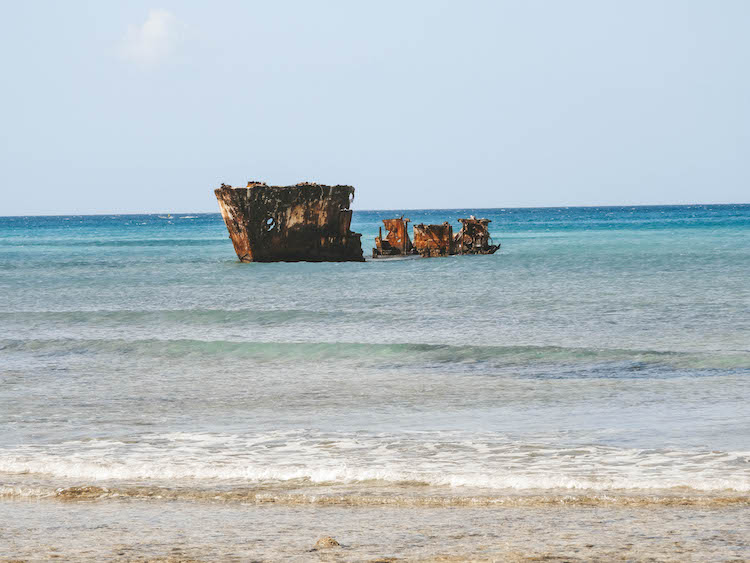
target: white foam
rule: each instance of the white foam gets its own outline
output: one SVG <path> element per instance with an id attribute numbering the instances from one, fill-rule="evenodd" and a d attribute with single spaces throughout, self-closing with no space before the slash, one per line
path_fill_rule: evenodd
<path id="1" fill-rule="evenodd" d="M 447 433 L 399 435 L 342 435 L 279 432 L 243 436 L 205 433 L 195 434 L 177 433 L 146 436 L 136 443 L 102 440 L 0 450 L 0 472 L 15 474 L 34 474 L 86 481 L 116 480 L 179 483 L 187 481 L 227 483 L 299 482 L 299 487 L 306 484 L 379 482 L 392 483 L 414 482 L 443 487 L 526 490 L 537 489 L 606 490 L 647 490 L 683 487 L 699 491 L 750 492 L 750 453 L 665 450 L 639 450 L 594 446 L 566 448 L 540 444 L 521 444 L 506 440 L 461 440 Z"/>

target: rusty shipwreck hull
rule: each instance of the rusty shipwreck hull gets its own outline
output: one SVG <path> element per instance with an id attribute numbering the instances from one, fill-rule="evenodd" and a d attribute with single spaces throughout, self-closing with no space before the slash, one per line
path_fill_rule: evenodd
<path id="1" fill-rule="evenodd" d="M 488 226 L 491 220 L 485 219 L 478 219 L 472 215 L 468 218 L 457 219 L 462 225 L 461 229 L 454 239 L 455 254 L 493 254 L 500 248 L 500 244 L 492 244 L 492 240 L 490 236 Z"/>
<path id="2" fill-rule="evenodd" d="M 354 187 L 341 185 L 331 186 L 309 183 L 303 183 L 292 186 L 270 186 L 260 182 L 249 182 L 246 187 L 233 187 L 222 184 L 215 192 L 221 212 L 238 258 L 244 262 L 310 261 L 364 261 L 361 245 L 361 234 L 350 231 L 352 213 L 350 205 L 354 195 Z"/>
<path id="3" fill-rule="evenodd" d="M 471 217 L 458 219 L 462 226 L 459 232 L 454 237 L 453 228 L 447 221 L 442 224 L 417 224 L 413 226 L 413 252 L 424 257 L 432 257 L 469 254 L 493 254 L 500 248 L 500 244 L 493 244 L 489 232 L 488 226 L 491 220 Z M 404 245 L 398 248 L 398 243 L 409 239 L 406 230 L 406 224 L 402 218 L 383 221 L 389 234 L 384 240 L 381 233 L 376 239 L 376 247 L 373 252 L 373 257 L 383 257 L 406 254 Z"/>
<path id="4" fill-rule="evenodd" d="M 414 246 L 416 250 L 421 256 L 426 257 L 448 256 L 454 254 L 454 244 L 453 227 L 447 222 L 439 225 L 429 224 L 418 224 L 413 226 L 414 240 Z"/>
<path id="5" fill-rule="evenodd" d="M 383 222 L 387 234 L 383 238 L 382 228 L 379 228 L 379 233 L 375 240 L 375 248 L 373 248 L 373 258 L 378 258 L 413 255 L 416 251 L 408 234 L 408 224 L 411 220 L 402 216 L 400 218 L 390 219 L 384 219 Z"/>

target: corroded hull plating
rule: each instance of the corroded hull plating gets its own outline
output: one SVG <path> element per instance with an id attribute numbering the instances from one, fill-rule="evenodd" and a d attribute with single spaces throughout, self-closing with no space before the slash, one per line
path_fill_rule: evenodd
<path id="1" fill-rule="evenodd" d="M 454 254 L 454 240 L 452 227 L 447 221 L 439 225 L 418 224 L 413 226 L 414 238 L 414 245 L 417 252 L 424 257 L 431 257 L 446 256 Z"/>
<path id="2" fill-rule="evenodd" d="M 238 257 L 243 262 L 309 261 L 364 261 L 360 242 L 361 234 L 350 231 L 352 213 L 350 206 L 354 193 L 354 187 L 338 185 L 332 186 L 309 183 L 303 183 L 292 186 L 271 186 L 258 182 L 249 182 L 246 188 L 237 188 L 224 185 L 215 190 L 221 213 Z"/>
<path id="3" fill-rule="evenodd" d="M 373 248 L 373 258 L 378 258 L 413 255 L 416 251 L 409 237 L 407 227 L 410 220 L 401 216 L 400 218 L 392 219 L 384 219 L 383 222 L 387 235 L 383 237 L 382 232 L 382 228 L 379 228 L 379 234 L 375 240 L 375 248 Z"/>
<path id="4" fill-rule="evenodd" d="M 488 225 L 491 221 L 487 219 L 477 219 L 473 215 L 468 218 L 457 219 L 462 224 L 462 228 L 456 236 L 454 241 L 455 251 L 456 254 L 493 254 L 500 248 L 500 244 L 492 244 L 492 240 L 488 229 Z"/>

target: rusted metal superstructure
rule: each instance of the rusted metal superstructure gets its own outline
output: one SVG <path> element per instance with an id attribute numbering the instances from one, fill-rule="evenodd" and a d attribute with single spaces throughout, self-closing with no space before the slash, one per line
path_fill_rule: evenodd
<path id="1" fill-rule="evenodd" d="M 420 224 L 414 225 L 414 246 L 417 253 L 424 257 L 432 257 L 462 254 L 494 254 L 499 248 L 500 244 L 493 244 L 489 232 L 488 225 L 491 221 L 487 219 L 477 219 L 474 215 L 467 218 L 458 219 L 462 226 L 459 232 L 454 236 L 452 227 L 448 222 L 438 225 L 432 225 Z"/>
<path id="2" fill-rule="evenodd" d="M 384 219 L 383 223 L 387 233 L 384 239 L 382 232 L 382 227 L 379 227 L 379 233 L 375 240 L 375 248 L 373 248 L 373 258 L 411 255 L 416 253 L 414 247 L 408 234 L 408 224 L 410 220 L 402 215 L 400 218 L 390 219 Z"/>
<path id="3" fill-rule="evenodd" d="M 302 183 L 292 186 L 269 186 L 262 182 L 251 181 L 243 189 L 222 184 L 215 192 L 221 212 L 238 257 L 243 262 L 308 261 L 364 261 L 361 245 L 361 234 L 350 231 L 352 213 L 350 205 L 354 195 L 354 187 L 341 185 L 331 186 L 309 183 Z"/>
<path id="4" fill-rule="evenodd" d="M 418 224 L 413 226 L 414 236 L 414 243 L 417 253 L 424 257 L 429 257 L 446 256 L 454 254 L 454 244 L 453 227 L 447 222 L 438 225 Z"/>
<path id="5" fill-rule="evenodd" d="M 493 254 L 499 249 L 500 245 L 491 244 L 492 240 L 489 234 L 488 224 L 492 221 L 485 219 L 477 219 L 473 215 L 468 218 L 457 219 L 463 225 L 454 240 L 455 254 Z"/>

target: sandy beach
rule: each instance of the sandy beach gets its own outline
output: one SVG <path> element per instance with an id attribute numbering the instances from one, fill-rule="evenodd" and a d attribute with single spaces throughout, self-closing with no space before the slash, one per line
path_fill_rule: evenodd
<path id="1" fill-rule="evenodd" d="M 742 523 L 748 512 L 748 505 L 724 507 L 605 507 L 565 506 L 537 508 L 424 508 L 283 506 L 173 501 L 161 502 L 138 500 L 78 501 L 41 500 L 0 502 L 0 530 L 4 548 L 0 560 L 30 560 L 51 559 L 85 561 L 291 561 L 592 561 L 740 561 L 750 559 L 750 542 Z M 332 535 L 342 546 L 313 550 L 317 539 Z"/>

